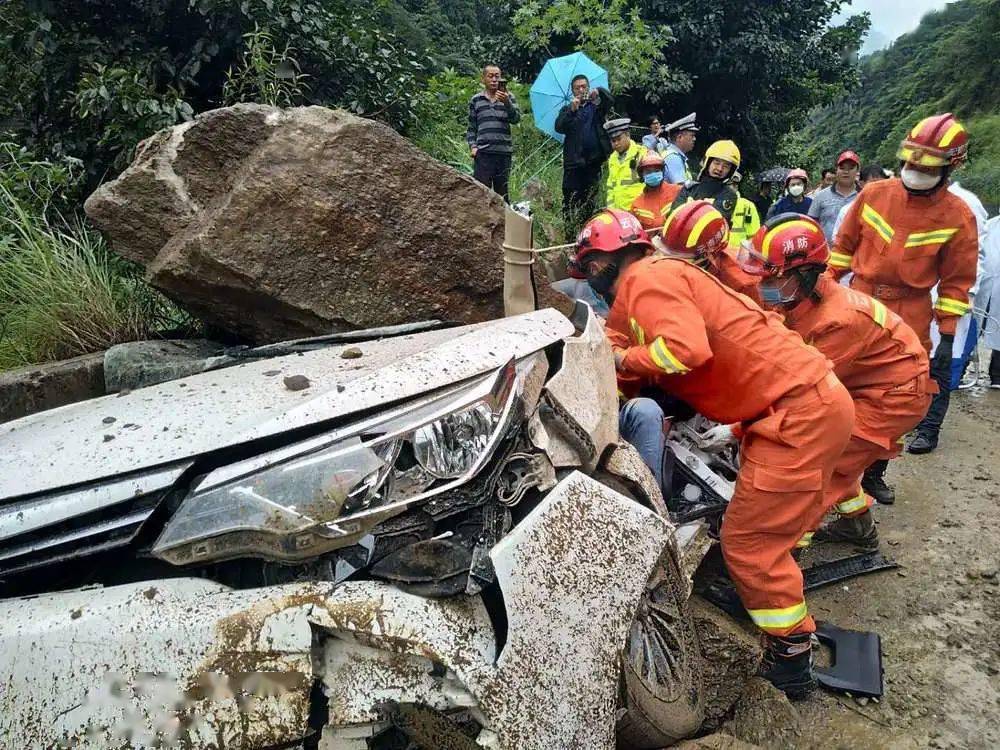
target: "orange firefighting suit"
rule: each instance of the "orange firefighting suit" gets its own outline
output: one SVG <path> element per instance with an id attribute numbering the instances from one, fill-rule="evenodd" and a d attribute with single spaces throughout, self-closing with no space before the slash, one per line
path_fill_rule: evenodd
<path id="1" fill-rule="evenodd" d="M 721 282 L 728 287 L 751 298 L 757 303 L 761 303 L 758 287 L 759 279 L 743 270 L 736 258 L 737 248 L 726 247 L 714 253 L 710 257 L 707 270 Z"/>
<path id="2" fill-rule="evenodd" d="M 815 625 L 805 605 L 802 575 L 790 552 L 805 531 L 815 528 L 826 511 L 834 465 L 850 439 L 854 410 L 849 394 L 832 373 L 830 361 L 782 324 L 780 317 L 761 308 L 686 260 L 656 256 L 633 263 L 622 274 L 606 328 L 616 355 L 621 357 L 619 385 L 626 396 L 642 385 L 653 385 L 683 400 L 710 419 L 723 423 L 746 422 L 740 473 L 722 527 L 722 550 L 736 588 L 753 621 L 764 631 L 777 635 L 814 631 Z"/>
<path id="3" fill-rule="evenodd" d="M 808 297 L 784 315 L 786 324 L 833 362 L 835 373 L 854 401 L 855 421 L 850 441 L 836 464 L 830 486 L 830 502 L 840 514 L 847 516 L 860 515 L 870 508 L 872 501 L 861 489 L 860 482 L 863 471 L 876 460 L 892 458 L 899 453 L 899 440 L 924 417 L 936 386 L 930 378 L 927 354 L 913 330 L 879 301 L 857 291 L 843 287 L 827 276 L 820 276 L 815 289 L 820 301 Z"/>
<path id="4" fill-rule="evenodd" d="M 851 204 L 834 242 L 830 265 L 837 277 L 853 270 L 851 286 L 876 298 L 901 317 L 916 332 L 927 351 L 931 349 L 930 322 L 935 316 L 941 333 L 954 335 L 958 318 L 970 310 L 968 292 L 977 275 L 978 237 L 975 218 L 963 200 L 943 187 L 928 196 L 911 196 L 897 177 L 868 184 Z M 930 290 L 938 282 L 938 299 L 932 310 Z"/>
<path id="5" fill-rule="evenodd" d="M 643 191 L 632 203 L 629 210 L 639 221 L 643 228 L 648 231 L 661 229 L 682 186 L 675 184 L 664 182 L 655 188 L 644 187 Z"/>

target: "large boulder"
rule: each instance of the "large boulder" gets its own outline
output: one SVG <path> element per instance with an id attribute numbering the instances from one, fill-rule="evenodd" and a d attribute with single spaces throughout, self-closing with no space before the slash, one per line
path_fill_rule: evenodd
<path id="1" fill-rule="evenodd" d="M 321 106 L 287 109 L 245 104 L 203 113 L 193 121 L 162 131 L 144 143 L 132 165 L 117 179 L 100 187 L 86 202 L 86 211 L 118 254 L 145 266 L 150 283 L 210 324 L 258 342 L 437 318 L 467 324 L 503 315 L 502 274 L 503 202 L 498 196 L 466 176 L 434 160 L 385 125 Z"/>

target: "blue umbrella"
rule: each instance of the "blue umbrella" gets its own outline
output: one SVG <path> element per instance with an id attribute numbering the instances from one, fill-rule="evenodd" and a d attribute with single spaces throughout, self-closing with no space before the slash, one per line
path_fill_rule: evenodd
<path id="1" fill-rule="evenodd" d="M 576 75 L 585 75 L 589 80 L 591 88 L 608 87 L 608 76 L 606 71 L 580 51 L 572 54 L 551 59 L 546 64 L 530 88 L 530 99 L 536 127 L 560 142 L 564 141 L 564 136 L 555 132 L 554 125 L 560 109 L 572 100 L 571 81 Z"/>

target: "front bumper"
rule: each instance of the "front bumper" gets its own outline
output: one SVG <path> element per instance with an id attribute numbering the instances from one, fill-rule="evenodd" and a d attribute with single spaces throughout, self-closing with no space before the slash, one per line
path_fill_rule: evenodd
<path id="1" fill-rule="evenodd" d="M 383 701 L 429 705 L 439 709 L 470 707 L 488 728 L 480 741 L 500 748 L 612 748 L 621 647 L 650 572 L 671 536 L 671 526 L 653 513 L 578 472 L 564 479 L 491 553 L 507 613 L 506 640 L 497 654 L 497 636 L 480 598 L 423 599 L 378 582 L 306 583 L 236 591 L 206 580 L 183 578 L 10 600 L 0 603 L 0 671 L 6 683 L 0 699 L 0 745 L 23 747 L 137 747 L 262 748 L 296 741 L 314 729 L 323 731 L 323 747 L 365 747 L 364 738 L 381 728 Z"/>

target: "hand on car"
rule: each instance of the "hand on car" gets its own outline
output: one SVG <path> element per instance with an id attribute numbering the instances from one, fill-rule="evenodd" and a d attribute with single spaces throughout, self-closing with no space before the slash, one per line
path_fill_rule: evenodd
<path id="1" fill-rule="evenodd" d="M 736 439 L 732 425 L 718 425 L 695 437 L 696 441 L 702 450 L 711 451 L 717 450 L 736 441 Z"/>

